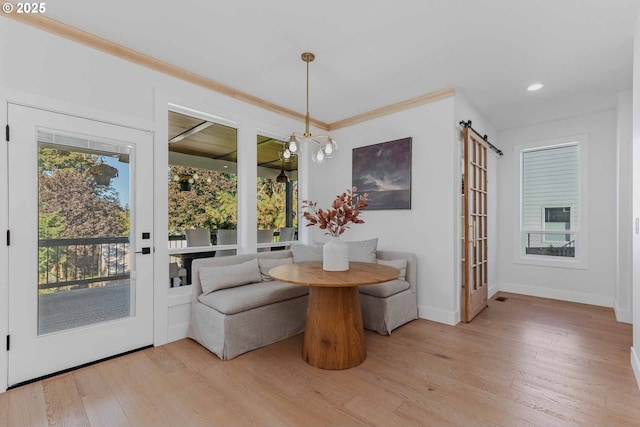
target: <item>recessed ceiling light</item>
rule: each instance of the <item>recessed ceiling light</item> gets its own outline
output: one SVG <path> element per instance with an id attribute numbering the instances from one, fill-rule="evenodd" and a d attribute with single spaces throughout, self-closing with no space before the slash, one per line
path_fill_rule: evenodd
<path id="1" fill-rule="evenodd" d="M 223 168 L 229 168 L 229 166 L 227 165 L 223 165 Z"/>
<path id="2" fill-rule="evenodd" d="M 527 91 L 536 91 L 541 89 L 544 85 L 541 83 L 534 83 L 527 87 Z"/>

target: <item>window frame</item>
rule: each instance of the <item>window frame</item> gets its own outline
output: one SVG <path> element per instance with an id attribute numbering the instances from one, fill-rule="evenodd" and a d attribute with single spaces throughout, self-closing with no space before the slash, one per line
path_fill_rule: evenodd
<path id="1" fill-rule="evenodd" d="M 516 217 L 514 223 L 513 243 L 515 248 L 514 255 L 514 263 L 551 267 L 581 269 L 588 269 L 588 164 L 588 135 L 577 135 L 573 136 L 543 140 L 513 146 L 515 179 L 514 192 L 514 200 L 518 203 L 515 212 Z M 575 257 L 566 257 L 543 255 L 525 254 L 525 244 L 526 232 L 532 230 L 525 230 L 523 226 L 524 217 L 523 212 L 523 188 L 524 182 L 523 169 L 524 153 L 538 150 L 564 147 L 577 145 L 578 163 L 578 202 L 577 206 L 578 212 L 576 224 L 573 225 L 571 232 L 575 234 Z M 543 205 L 541 210 L 544 216 L 544 207 L 555 207 Z"/>

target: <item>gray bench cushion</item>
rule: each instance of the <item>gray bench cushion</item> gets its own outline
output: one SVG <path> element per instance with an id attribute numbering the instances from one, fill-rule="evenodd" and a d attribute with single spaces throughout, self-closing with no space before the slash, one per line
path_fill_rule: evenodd
<path id="1" fill-rule="evenodd" d="M 206 295 L 199 295 L 198 301 L 224 314 L 233 314 L 306 295 L 309 287 L 289 284 L 278 281 L 266 281 L 217 291 Z"/>
<path id="2" fill-rule="evenodd" d="M 323 260 L 323 245 L 307 245 L 298 243 L 291 246 L 291 251 L 294 263 L 304 262 L 319 261 Z"/>
<path id="3" fill-rule="evenodd" d="M 378 238 L 366 240 L 360 241 L 349 241 L 345 242 L 348 249 L 348 253 L 349 261 L 357 262 L 361 262 L 376 263 L 376 254 Z"/>
<path id="4" fill-rule="evenodd" d="M 403 291 L 410 288 L 410 283 L 406 281 L 400 280 L 394 280 L 374 285 L 359 286 L 360 293 L 380 298 L 385 298 Z"/>
<path id="5" fill-rule="evenodd" d="M 198 272 L 204 295 L 215 291 L 262 281 L 258 260 L 253 259 L 242 263 L 232 265 L 213 267 L 201 267 Z"/>

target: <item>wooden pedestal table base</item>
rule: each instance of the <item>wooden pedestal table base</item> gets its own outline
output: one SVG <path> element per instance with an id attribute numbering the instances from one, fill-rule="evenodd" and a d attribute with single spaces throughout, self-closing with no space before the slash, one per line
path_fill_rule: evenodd
<path id="1" fill-rule="evenodd" d="M 396 278 L 400 274 L 396 268 L 370 263 L 350 262 L 350 270 L 342 272 L 331 272 L 322 270 L 322 262 L 310 262 L 281 265 L 270 270 L 269 274 L 276 279 L 285 282 L 310 286 L 304 341 L 302 352 L 303 359 L 312 366 L 324 369 L 346 369 L 357 366 L 366 359 L 363 324 L 359 298 L 358 286 L 385 282 Z"/>
<path id="2" fill-rule="evenodd" d="M 312 366 L 325 369 L 344 369 L 356 366 L 363 362 L 366 358 L 366 349 L 364 341 L 364 332 L 359 297 L 358 287 L 344 287 L 340 288 L 326 287 L 311 287 L 309 291 L 309 300 L 302 353 L 303 359 Z"/>

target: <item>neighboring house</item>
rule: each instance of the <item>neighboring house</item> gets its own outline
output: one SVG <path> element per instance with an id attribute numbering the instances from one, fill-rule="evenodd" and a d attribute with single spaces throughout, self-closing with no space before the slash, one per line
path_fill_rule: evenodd
<path id="1" fill-rule="evenodd" d="M 574 145 L 555 147 L 547 147 L 524 152 L 522 158 L 522 186 L 523 226 L 526 249 L 526 254 L 557 255 L 574 257 L 574 249 L 567 249 L 562 254 L 558 254 L 556 248 L 573 248 L 575 237 L 574 232 L 579 223 L 579 186 L 578 163 L 578 147 Z"/>

